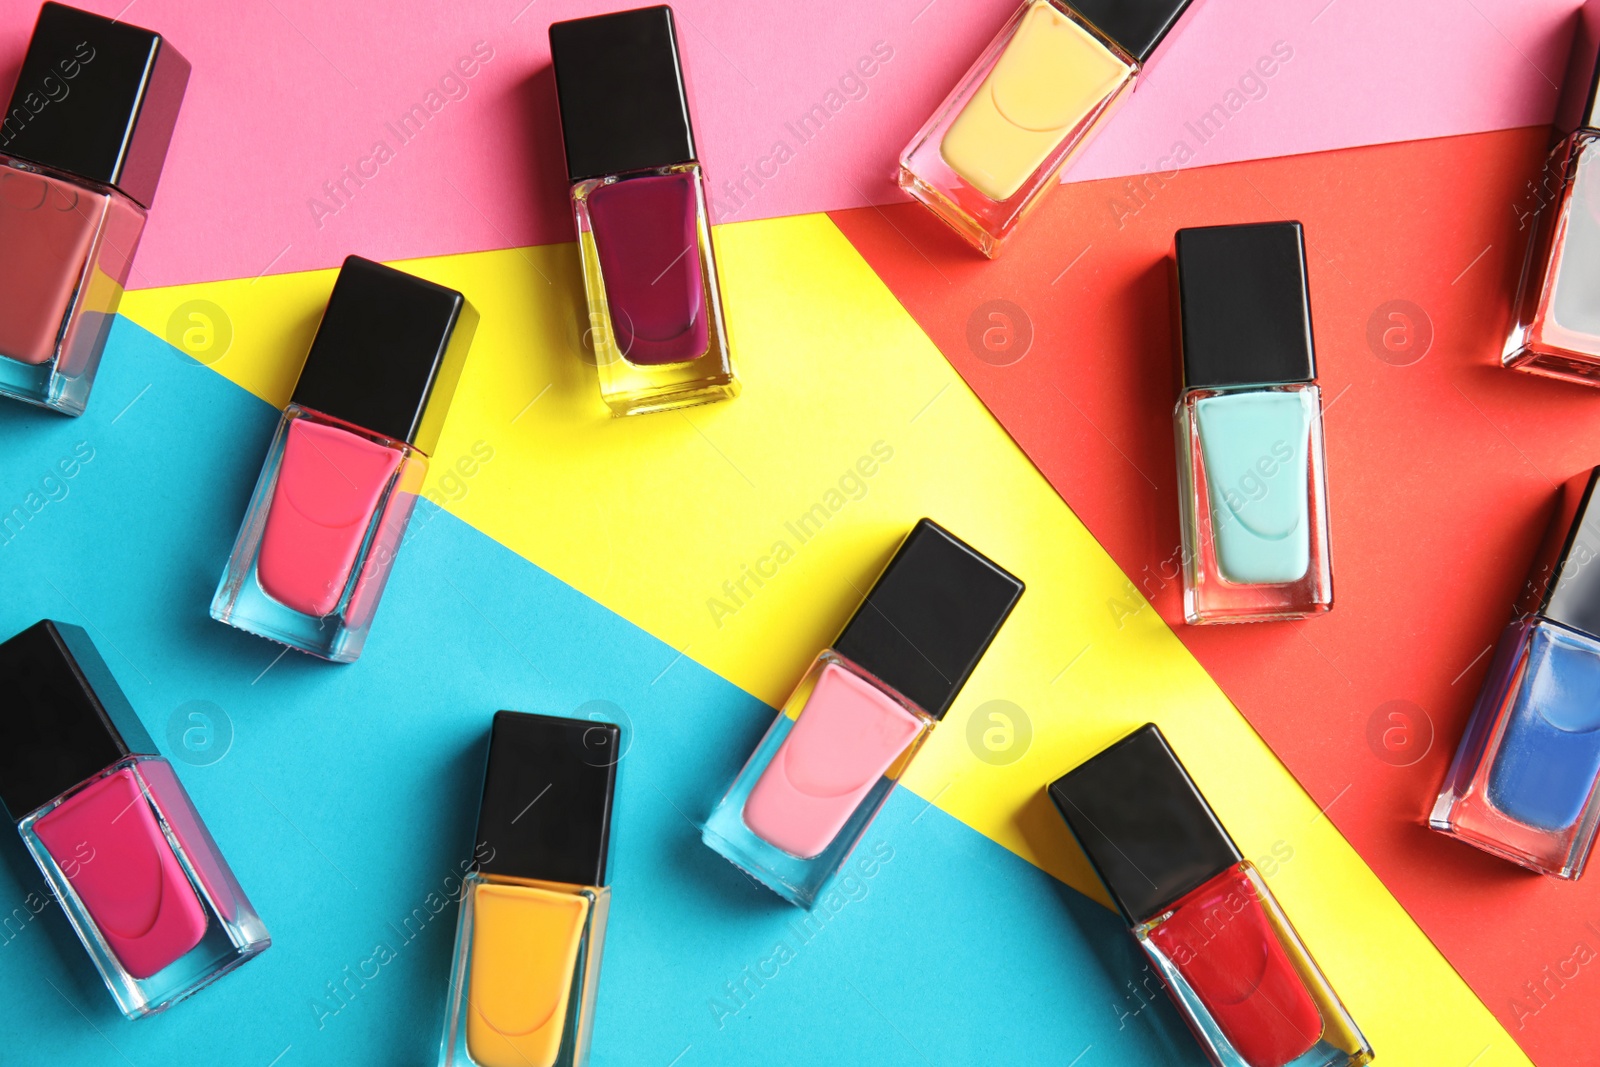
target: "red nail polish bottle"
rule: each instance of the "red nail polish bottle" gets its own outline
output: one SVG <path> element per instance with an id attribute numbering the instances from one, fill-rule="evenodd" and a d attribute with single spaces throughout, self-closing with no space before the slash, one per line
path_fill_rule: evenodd
<path id="1" fill-rule="evenodd" d="M 11 99 L 0 123 L 0 393 L 72 415 L 82 414 L 151 205 L 189 75 L 189 63 L 159 34 L 56 3 L 43 4 Z"/>
<path id="2" fill-rule="evenodd" d="M 75 626 L 43 620 L 0 645 L 0 684 L 8 694 L 0 704 L 0 799 L 123 1013 L 133 1019 L 164 1010 L 269 947 L 270 938 L 166 760 L 162 758 L 86 633 Z"/>
<path id="3" fill-rule="evenodd" d="M 1373 1061 L 1371 1049 L 1252 863 L 1244 859 L 1158 728 L 1148 723 L 1050 784 L 1049 795 L 1117 905 L 1197 1040 L 1217 1067 L 1355 1067 Z"/>
<path id="4" fill-rule="evenodd" d="M 358 659 L 413 509 L 476 327 L 477 315 L 460 293 L 353 255 L 343 264 L 319 328 L 269 452 L 236 543 L 210 609 L 215 619 L 337 663 Z"/>
<path id="5" fill-rule="evenodd" d="M 589 311 L 589 332 L 596 358 L 602 397 L 616 416 L 671 409 L 736 397 L 738 390 L 728 347 L 701 167 L 697 157 L 671 7 L 665 5 L 554 23 L 549 30 L 568 172 Z"/>

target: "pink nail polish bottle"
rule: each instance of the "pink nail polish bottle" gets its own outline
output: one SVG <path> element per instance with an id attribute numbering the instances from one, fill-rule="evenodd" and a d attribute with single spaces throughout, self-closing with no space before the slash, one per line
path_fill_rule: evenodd
<path id="1" fill-rule="evenodd" d="M 697 157 L 671 7 L 664 5 L 554 23 L 549 32 L 573 207 L 589 311 L 588 338 L 595 352 L 602 398 L 617 416 L 665 410 L 731 398 L 738 394 L 724 323 L 702 171 Z"/>
<path id="2" fill-rule="evenodd" d="M 186 59 L 159 34 L 61 4 L 45 3 L 41 8 L 12 96 L 0 118 L 0 394 L 72 415 L 83 413 L 157 185 L 191 69 Z"/>
<path id="3" fill-rule="evenodd" d="M 935 724 L 944 716 L 1024 590 L 1023 583 L 926 517 L 913 528 L 832 646 L 820 654 L 703 828 L 704 843 L 792 903 L 809 908 L 841 868 Z"/>
<path id="4" fill-rule="evenodd" d="M 271 940 L 167 761 L 161 756 L 84 630 L 71 625 L 43 620 L 0 645 L 0 684 L 8 695 L 0 704 L 0 799 L 123 1014 L 135 1019 L 163 1010 L 265 950 Z"/>
<path id="5" fill-rule="evenodd" d="M 348 663 L 358 658 L 413 509 L 476 326 L 477 314 L 460 293 L 353 255 L 344 262 L 291 400 L 283 415 L 210 612 L 215 619 L 325 659 Z"/>

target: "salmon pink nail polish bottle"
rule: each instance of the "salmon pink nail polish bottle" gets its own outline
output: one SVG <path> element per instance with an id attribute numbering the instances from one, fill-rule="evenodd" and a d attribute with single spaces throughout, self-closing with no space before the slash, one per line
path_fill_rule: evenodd
<path id="1" fill-rule="evenodd" d="M 1023 592 L 1023 583 L 928 519 L 921 519 L 906 538 L 832 646 L 820 654 L 703 828 L 704 843 L 792 903 L 809 908 L 850 854 L 935 724 L 945 715 Z"/>
<path id="2" fill-rule="evenodd" d="M 738 393 L 727 337 L 701 167 L 698 160 L 672 10 L 664 5 L 554 23 L 549 30 L 567 167 L 602 398 L 616 416 L 666 410 L 732 398 Z"/>
<path id="3" fill-rule="evenodd" d="M 159 34 L 60 4 L 44 3 L 10 101 L 0 119 L 0 394 L 72 415 L 83 412 L 153 199 L 190 73 L 188 61 Z"/>
<path id="4" fill-rule="evenodd" d="M 358 659 L 413 509 L 472 338 L 478 315 L 458 292 L 353 255 L 344 261 L 288 408 L 284 412 L 210 611 L 215 619 L 325 659 L 348 663 Z"/>
<path id="5" fill-rule="evenodd" d="M 265 950 L 271 940 L 167 761 L 161 756 L 84 630 L 71 625 L 43 620 L 0 646 L 0 799 L 123 1014 L 135 1019 L 163 1010 Z"/>
<path id="6" fill-rule="evenodd" d="M 1200 1045 L 1216 1067 L 1357 1067 L 1373 1061 L 1372 1050 L 1252 863 L 1245 860 L 1157 726 L 1147 723 L 1050 784 L 1048 792 Z"/>

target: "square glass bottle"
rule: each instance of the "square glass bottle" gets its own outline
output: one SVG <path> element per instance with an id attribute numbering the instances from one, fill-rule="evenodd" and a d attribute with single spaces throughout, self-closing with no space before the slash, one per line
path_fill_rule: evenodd
<path id="1" fill-rule="evenodd" d="M 476 328 L 477 314 L 459 292 L 352 255 L 343 264 L 293 394 L 278 427 L 210 611 L 217 620 L 337 663 L 358 659 L 412 512 Z"/>
<path id="2" fill-rule="evenodd" d="M 1321 396 L 1317 378 L 1302 230 L 1298 221 L 1184 229 L 1175 236 L 1184 388 L 1175 410 L 1186 621 L 1192 624 L 1297 619 L 1329 611 L 1333 601 Z"/>
<path id="3" fill-rule="evenodd" d="M 1582 9 L 1556 118 L 1557 143 L 1549 156 L 1543 180 L 1534 193 L 1538 205 L 1531 215 L 1527 251 L 1513 309 L 1513 322 L 1503 354 L 1504 366 L 1535 374 L 1600 387 L 1600 146 L 1600 0 L 1591 0 Z"/>
<path id="4" fill-rule="evenodd" d="M 501 711 L 494 716 L 474 851 L 477 867 L 464 881 L 439 1067 L 582 1067 L 588 1057 L 609 903 L 607 863 L 620 730 L 610 723 Z"/>
<path id="5" fill-rule="evenodd" d="M 1600 591 L 1600 503 L 1594 500 L 1599 468 L 1571 479 L 1562 490 L 1543 550 L 1528 582 L 1526 598 L 1503 633 L 1478 700 L 1430 818 L 1432 828 L 1495 855 L 1556 878 L 1575 879 L 1582 874 L 1600 823 Z"/>
<path id="6" fill-rule="evenodd" d="M 49 1 L 43 4 L 11 99 L 0 119 L 0 394 L 76 416 L 84 409 L 152 202 L 190 72 L 189 63 L 160 34 Z"/>
<path id="7" fill-rule="evenodd" d="M 1157 726 L 1147 723 L 1052 783 L 1047 791 L 1200 1045 L 1216 1067 L 1356 1067 L 1373 1061 L 1372 1050 L 1253 864 L 1245 860 Z"/>
<path id="8" fill-rule="evenodd" d="M 980 251 L 991 258 L 1133 88 L 1150 60 L 1190 6 L 1189 0 L 1028 0 L 1003 28 L 901 155 L 898 184 Z"/>
<path id="9" fill-rule="evenodd" d="M 935 724 L 944 716 L 1023 592 L 1023 583 L 925 517 L 910 532 L 831 647 L 820 653 L 704 826 L 704 843 L 791 903 L 809 908 L 849 856 Z"/>
<path id="10" fill-rule="evenodd" d="M 697 155 L 671 8 L 664 5 L 554 23 L 549 30 L 571 195 L 589 313 L 589 337 L 595 354 L 602 398 L 616 415 L 640 414 L 733 398 L 738 392 L 724 322 L 702 170 Z"/>
<path id="11" fill-rule="evenodd" d="M 266 931 L 167 761 L 162 757 L 85 631 L 72 625 L 43 620 L 0 645 L 0 683 L 7 695 L 0 703 L 0 799 L 124 1016 L 137 1018 L 163 1010 L 249 960 L 271 945 Z"/>

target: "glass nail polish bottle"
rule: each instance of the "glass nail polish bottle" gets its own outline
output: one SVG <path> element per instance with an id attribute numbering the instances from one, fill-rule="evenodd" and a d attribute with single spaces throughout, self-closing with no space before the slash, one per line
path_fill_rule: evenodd
<path id="1" fill-rule="evenodd" d="M 728 345 L 701 166 L 697 157 L 671 7 L 664 5 L 554 23 L 549 30 L 573 209 L 602 398 L 615 415 L 641 414 L 727 399 L 739 393 Z"/>
<path id="2" fill-rule="evenodd" d="M 1581 875 L 1600 824 L 1600 640 L 1600 504 L 1594 497 L 1600 467 L 1570 480 L 1562 490 L 1546 542 L 1529 580 L 1524 601 L 1502 635 L 1475 708 L 1431 816 L 1432 828 L 1490 853 L 1556 878 L 1575 879 Z"/>
<path id="3" fill-rule="evenodd" d="M 474 851 L 477 868 L 464 881 L 439 1067 L 581 1067 L 588 1059 L 609 901 L 607 863 L 620 730 L 611 723 L 502 711 L 494 716 Z"/>
<path id="4" fill-rule="evenodd" d="M 808 909 L 849 856 L 935 724 L 942 719 L 1023 592 L 1023 583 L 927 518 L 918 521 L 833 644 L 816 659 L 703 827 L 704 843 L 790 902 Z"/>
<path id="5" fill-rule="evenodd" d="M 1010 20 L 901 155 L 898 184 L 984 254 L 991 257 L 1130 92 L 1163 41 L 1191 4 L 1184 0 L 1029 0 Z"/>
<path id="6" fill-rule="evenodd" d="M 75 416 L 84 411 L 152 201 L 189 76 L 189 63 L 159 34 L 49 1 L 42 6 L 13 94 L 0 124 L 0 394 Z"/>
<path id="7" fill-rule="evenodd" d="M 1184 608 L 1188 623 L 1265 621 L 1302 618 L 1328 611 L 1333 606 L 1321 396 L 1317 382 L 1302 229 L 1297 221 L 1183 229 L 1175 237 L 1181 323 L 1183 390 L 1175 410 L 1184 566 Z"/>
<path id="8" fill-rule="evenodd" d="M 358 659 L 415 503 L 476 328 L 477 313 L 458 292 L 354 255 L 343 264 L 293 394 L 270 447 L 244 521 L 211 606 L 212 618 L 337 663 Z"/>
<path id="9" fill-rule="evenodd" d="M 1580 11 L 1569 66 L 1556 117 L 1558 141 L 1547 162 L 1544 178 L 1532 192 L 1533 210 L 1523 215 L 1530 220 L 1527 251 L 1502 363 L 1509 368 L 1583 384 L 1600 385 L 1600 146 L 1600 0 L 1591 0 Z"/>
<path id="10" fill-rule="evenodd" d="M 1219 1067 L 1355 1067 L 1373 1061 L 1372 1050 L 1254 866 L 1245 860 L 1157 726 L 1147 723 L 1050 784 L 1049 795 L 1211 1062 Z"/>
<path id="11" fill-rule="evenodd" d="M 164 1010 L 267 949 L 271 939 L 168 763 L 159 753 L 101 657 L 81 627 L 43 620 L 0 646 L 0 799 L 123 1014 L 134 1019 Z"/>

